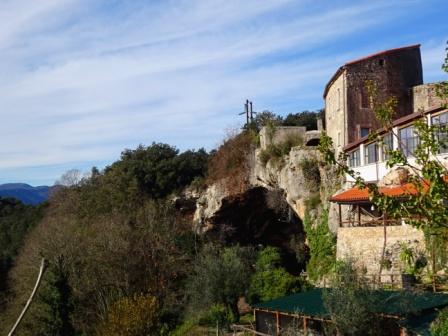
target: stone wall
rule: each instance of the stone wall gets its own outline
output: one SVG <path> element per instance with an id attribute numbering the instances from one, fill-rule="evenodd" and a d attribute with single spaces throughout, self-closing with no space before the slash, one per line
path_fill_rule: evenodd
<path id="1" fill-rule="evenodd" d="M 398 103 L 394 117 L 395 119 L 412 113 L 412 87 L 423 83 L 422 68 L 420 53 L 420 49 L 417 47 L 399 49 L 392 51 L 375 55 L 362 60 L 353 62 L 346 65 L 347 115 L 347 133 L 348 143 L 351 143 L 359 139 L 359 134 L 360 128 L 368 128 L 373 131 L 381 126 L 369 104 L 369 93 L 366 86 L 366 81 L 373 81 L 377 88 L 378 100 L 383 101 L 390 97 L 394 96 L 398 99 Z"/>
<path id="2" fill-rule="evenodd" d="M 260 132 L 260 143 L 261 149 L 265 149 L 271 144 L 278 144 L 286 141 L 289 137 L 293 137 L 298 136 L 305 140 L 306 127 L 300 126 L 279 126 L 274 128 L 268 127 L 263 127 Z"/>
<path id="3" fill-rule="evenodd" d="M 419 85 L 413 88 L 413 112 L 425 111 L 439 107 L 448 102 L 444 100 L 437 96 L 436 91 L 436 87 L 437 83 L 431 83 L 427 84 Z"/>
<path id="4" fill-rule="evenodd" d="M 338 154 L 347 143 L 345 132 L 346 126 L 345 121 L 346 101 L 345 97 L 346 93 L 345 88 L 345 71 L 343 71 L 335 80 L 329 88 L 325 98 L 325 123 L 327 135 L 332 138 L 333 143 L 337 153 Z"/>
<path id="5" fill-rule="evenodd" d="M 337 259 L 355 258 L 359 265 L 367 268 L 367 274 L 372 275 L 378 274 L 384 241 L 384 227 L 353 227 L 349 228 L 339 228 L 337 235 Z M 392 264 L 392 268 L 388 270 L 383 268 L 382 275 L 400 274 L 401 268 L 399 257 L 401 250 L 400 243 L 404 242 L 411 247 L 424 251 L 425 247 L 425 240 L 422 232 L 408 225 L 404 224 L 399 226 L 391 226 L 386 228 L 386 258 L 390 260 Z"/>

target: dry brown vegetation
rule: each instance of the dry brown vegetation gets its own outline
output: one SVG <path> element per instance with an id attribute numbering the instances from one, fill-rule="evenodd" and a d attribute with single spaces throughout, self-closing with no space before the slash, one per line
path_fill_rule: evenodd
<path id="1" fill-rule="evenodd" d="M 208 167 L 208 172 L 207 183 L 211 184 L 219 181 L 224 183 L 227 190 L 230 194 L 237 194 L 246 190 L 249 184 L 250 162 L 250 155 L 254 148 L 257 135 L 253 132 L 248 130 L 237 134 L 229 135 L 223 142 L 216 152 L 211 155 Z"/>

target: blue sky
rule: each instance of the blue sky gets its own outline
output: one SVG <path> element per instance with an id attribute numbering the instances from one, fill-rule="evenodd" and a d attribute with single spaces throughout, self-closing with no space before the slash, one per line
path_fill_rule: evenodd
<path id="1" fill-rule="evenodd" d="M 440 69 L 448 36 L 448 24 L 445 17 L 448 7 L 447 0 L 345 1 L 272 0 L 181 0 L 177 1 L 75 0 L 0 0 L 0 183 L 24 181 L 33 185 L 52 184 L 61 174 L 72 168 L 88 171 L 93 166 L 103 167 L 118 159 L 123 148 L 135 148 L 139 143 L 166 142 L 182 150 L 203 147 L 211 149 L 218 145 L 228 130 L 238 128 L 243 120 L 238 115 L 246 98 L 252 99 L 256 111 L 268 109 L 280 114 L 323 108 L 322 91 L 326 83 L 339 66 L 347 61 L 382 50 L 421 42 L 425 82 L 448 79 Z"/>

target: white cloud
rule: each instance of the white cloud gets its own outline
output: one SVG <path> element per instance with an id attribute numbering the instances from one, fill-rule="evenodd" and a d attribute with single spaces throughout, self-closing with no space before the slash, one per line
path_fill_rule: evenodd
<path id="1" fill-rule="evenodd" d="M 362 2 L 357 5 L 342 5 L 334 8 L 310 1 L 278 0 L 216 0 L 145 2 L 113 2 L 118 7 L 111 7 L 107 1 L 42 0 L 33 2 L 18 0 L 0 4 L 0 83 L 0 170 L 45 165 L 67 164 L 71 162 L 94 162 L 115 160 L 123 148 L 154 141 L 164 141 L 182 148 L 205 146 L 209 148 L 218 143 L 226 127 L 234 124 L 245 98 L 253 99 L 257 107 L 275 109 L 270 102 L 283 100 L 299 107 L 302 100 L 314 101 L 314 105 L 303 108 L 318 108 L 323 86 L 338 66 L 357 52 L 328 52 L 326 45 L 397 16 L 387 1 Z"/>

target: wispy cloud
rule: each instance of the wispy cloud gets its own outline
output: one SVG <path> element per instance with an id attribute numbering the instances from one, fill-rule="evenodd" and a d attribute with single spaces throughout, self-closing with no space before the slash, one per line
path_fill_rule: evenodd
<path id="1" fill-rule="evenodd" d="M 14 0 L 0 4 L 0 135 L 0 172 L 29 171 L 27 167 L 46 166 L 65 167 L 69 164 L 109 162 L 117 158 L 123 148 L 154 141 L 164 141 L 184 149 L 203 146 L 210 148 L 217 144 L 226 126 L 234 124 L 243 100 L 247 97 L 252 98 L 258 107 L 284 112 L 282 106 L 293 107 L 297 110 L 322 106 L 321 95 L 324 84 L 339 65 L 354 56 L 361 56 L 356 48 L 337 49 L 335 45 L 344 43 L 344 39 L 391 20 L 400 14 L 397 9 L 404 1 L 399 1 L 392 5 L 388 1 L 360 2 L 355 6 L 341 1 L 337 7 L 306 0 L 252 0 L 244 1 L 230 0 L 164 1 L 160 2 L 132 1 L 43 0 L 33 1 Z"/>

